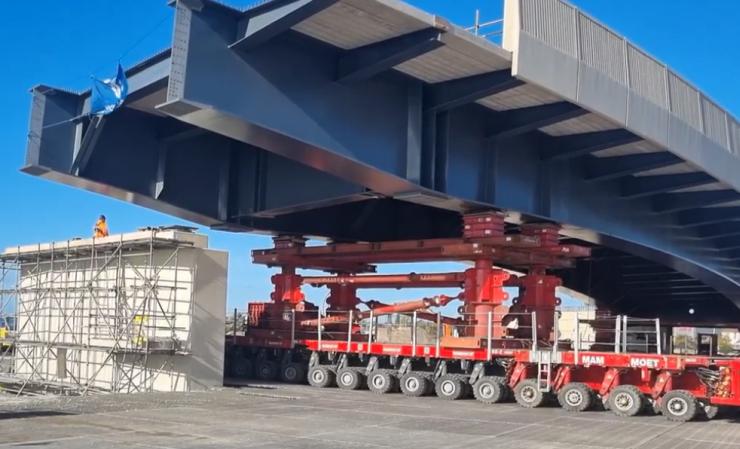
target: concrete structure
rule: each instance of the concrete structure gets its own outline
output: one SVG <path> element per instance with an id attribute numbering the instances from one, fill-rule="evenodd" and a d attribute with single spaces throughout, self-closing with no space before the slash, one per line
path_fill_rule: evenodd
<path id="1" fill-rule="evenodd" d="M 130 95 L 123 108 L 100 120 L 77 119 L 89 109 L 90 92 L 74 93 L 45 86 L 35 87 L 25 172 L 134 202 L 220 229 L 308 234 L 346 240 L 384 240 L 457 236 L 460 212 L 497 208 L 507 212 L 510 226 L 544 219 L 562 224 L 568 237 L 595 245 L 593 258 L 562 274 L 567 286 L 587 293 L 616 313 L 669 318 L 677 322 L 740 323 L 740 180 L 740 126 L 737 119 L 667 67 L 573 6 L 559 0 L 506 0 L 502 47 L 438 17 L 395 0 L 275 0 L 243 11 L 209 0 L 176 1 L 172 48 L 129 69 Z"/>
<path id="2" fill-rule="evenodd" d="M 7 248 L 0 256 L 5 269 L 15 268 L 16 286 L 0 291 L 4 298 L 14 297 L 13 307 L 19 327 L 14 335 L 15 355 L 14 375 L 22 381 L 21 391 L 29 384 L 50 384 L 79 391 L 98 390 L 117 392 L 158 391 L 193 391 L 221 385 L 224 347 L 223 327 L 226 295 L 227 253 L 208 249 L 207 237 L 182 229 L 154 229 L 93 239 L 83 239 Z"/>

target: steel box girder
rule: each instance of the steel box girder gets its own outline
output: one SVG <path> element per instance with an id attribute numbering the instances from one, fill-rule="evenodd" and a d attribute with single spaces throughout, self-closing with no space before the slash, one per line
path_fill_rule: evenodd
<path id="1" fill-rule="evenodd" d="M 337 63 L 347 51 L 324 45 L 279 25 L 280 31 L 247 50 L 229 46 L 241 37 L 243 16 L 203 1 L 199 9 L 180 1 L 176 9 L 175 42 L 171 59 L 158 61 L 169 69 L 160 106 L 133 120 L 126 107 L 111 115 L 91 153 L 90 165 L 77 176 L 71 174 L 76 126 L 65 126 L 46 130 L 42 127 L 77 113 L 84 99 L 59 92 L 35 92 L 32 130 L 44 138 L 30 143 L 26 171 L 118 197 L 222 229 L 298 232 L 348 239 L 386 240 L 390 239 L 454 236 L 456 213 L 492 207 L 518 212 L 521 219 L 544 219 L 578 226 L 564 230 L 570 236 L 639 255 L 691 275 L 740 301 L 740 287 L 720 265 L 683 239 L 693 231 L 676 227 L 680 213 L 655 214 L 649 197 L 614 201 L 620 194 L 619 183 L 605 182 L 640 171 L 682 162 L 669 153 L 614 157 L 542 158 L 544 148 L 575 148 L 573 154 L 633 140 L 630 135 L 571 136 L 568 144 L 538 132 L 513 133 L 490 140 L 491 124 L 504 116 L 474 103 L 480 99 L 525 84 L 512 76 L 509 69 L 429 85 L 393 71 L 350 83 L 336 83 Z M 158 135 L 152 124 L 164 114 L 207 132 L 177 137 Z M 116 172 L 114 160 L 121 166 L 141 167 L 128 180 Z M 167 140 L 186 151 L 157 149 Z M 151 80 L 161 82 L 163 77 L 152 72 Z M 192 178 L 197 178 L 196 187 L 188 187 Z"/>

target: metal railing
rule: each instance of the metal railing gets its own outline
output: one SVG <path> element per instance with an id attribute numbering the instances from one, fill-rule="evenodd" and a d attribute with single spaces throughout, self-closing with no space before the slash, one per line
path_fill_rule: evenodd
<path id="1" fill-rule="evenodd" d="M 503 33 L 503 27 L 504 19 L 498 19 L 482 22 L 480 10 L 476 8 L 475 12 L 474 25 L 465 28 L 465 30 L 472 32 L 474 35 L 492 40 L 495 42 L 499 41 Z"/>
<path id="2" fill-rule="evenodd" d="M 737 120 L 690 83 L 671 70 L 665 65 L 601 23 L 585 14 L 564 0 L 514 0 L 519 2 L 520 20 L 519 29 L 527 34 L 599 71 L 613 80 L 628 87 L 645 99 L 665 109 L 718 144 L 734 154 L 740 154 L 740 125 Z"/>
<path id="3" fill-rule="evenodd" d="M 474 349 L 486 349 L 490 359 L 497 349 L 526 349 L 538 352 L 549 352 L 554 355 L 561 351 L 573 350 L 577 358 L 581 351 L 623 353 L 663 354 L 665 350 L 660 320 L 630 317 L 623 315 L 597 314 L 595 310 L 581 311 L 555 311 L 553 317 L 548 319 L 534 312 L 514 313 L 489 312 L 483 314 L 459 313 L 453 318 L 437 312 L 421 311 L 376 315 L 371 311 L 333 311 L 322 308 L 301 312 L 289 311 L 272 315 L 266 314 L 260 318 L 260 328 L 276 330 L 280 329 L 289 334 L 293 344 L 300 339 L 317 340 L 319 348 L 331 350 L 325 343 L 346 342 L 346 350 L 350 352 L 353 343 L 361 344 L 361 352 L 373 352 L 375 345 L 411 345 L 414 356 L 422 356 L 416 352 L 423 347 L 425 356 L 439 356 L 443 347 Z M 551 334 L 544 335 L 542 329 L 550 328 Z"/>

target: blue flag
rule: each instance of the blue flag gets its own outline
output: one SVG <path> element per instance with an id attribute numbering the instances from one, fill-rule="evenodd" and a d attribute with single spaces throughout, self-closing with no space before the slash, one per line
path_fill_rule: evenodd
<path id="1" fill-rule="evenodd" d="M 116 76 L 112 79 L 100 80 L 93 77 L 93 83 L 90 115 L 107 115 L 120 107 L 126 98 L 128 91 L 128 82 L 122 67 L 119 63 Z"/>

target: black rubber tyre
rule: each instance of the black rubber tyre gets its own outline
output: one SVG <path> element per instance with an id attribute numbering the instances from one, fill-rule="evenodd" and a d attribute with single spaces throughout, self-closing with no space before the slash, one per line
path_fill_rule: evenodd
<path id="1" fill-rule="evenodd" d="M 357 390 L 362 389 L 366 381 L 364 374 L 357 369 L 348 368 L 344 368 L 337 373 L 336 380 L 337 385 L 340 389 L 351 390 Z"/>
<path id="2" fill-rule="evenodd" d="M 610 392 L 608 401 L 609 403 L 609 409 L 618 416 L 627 417 L 635 416 L 643 410 L 645 399 L 641 391 L 636 387 L 632 385 L 619 385 Z"/>
<path id="3" fill-rule="evenodd" d="M 709 420 L 716 418 L 720 411 L 720 407 L 715 405 L 708 404 L 700 402 L 699 405 L 699 412 L 698 414 L 702 419 Z"/>
<path id="4" fill-rule="evenodd" d="M 562 387 L 558 393 L 557 398 L 559 403 L 564 410 L 571 412 L 582 412 L 592 408 L 594 401 L 594 394 L 590 387 L 585 384 L 577 382 L 571 382 Z"/>
<path id="5" fill-rule="evenodd" d="M 539 390 L 537 379 L 525 379 L 517 384 L 514 390 L 514 396 L 517 403 L 521 406 L 527 408 L 534 408 L 539 407 L 545 404 L 547 397 L 544 393 Z"/>
<path id="6" fill-rule="evenodd" d="M 310 385 L 315 387 L 322 388 L 327 388 L 335 386 L 335 374 L 332 370 L 325 366 L 315 366 L 309 370 L 308 377 L 308 381 Z"/>
<path id="7" fill-rule="evenodd" d="M 430 388 L 431 381 L 425 374 L 416 372 L 411 372 L 404 375 L 400 380 L 400 390 L 404 395 L 412 397 L 419 397 L 427 394 Z"/>
<path id="8" fill-rule="evenodd" d="M 500 403 L 507 399 L 509 395 L 509 388 L 504 378 L 495 376 L 487 376 L 479 379 L 473 386 L 473 396 L 479 401 L 487 404 Z"/>
<path id="9" fill-rule="evenodd" d="M 290 383 L 301 383 L 305 382 L 306 378 L 306 369 L 304 365 L 299 363 L 292 362 L 281 366 L 280 371 L 280 378 L 283 382 Z"/>
<path id="10" fill-rule="evenodd" d="M 230 371 L 232 376 L 240 378 L 249 378 L 253 376 L 254 372 L 254 367 L 252 361 L 249 359 L 241 357 L 234 357 L 230 363 Z"/>
<path id="11" fill-rule="evenodd" d="M 464 386 L 464 392 L 463 397 L 464 399 L 473 398 L 474 396 L 473 386 L 469 383 L 469 377 L 465 376 L 461 378 Z"/>
<path id="12" fill-rule="evenodd" d="M 643 412 L 647 415 L 651 416 L 655 416 L 661 414 L 661 410 L 658 402 L 651 397 L 646 396 L 645 397 L 644 404 L 642 412 Z"/>
<path id="13" fill-rule="evenodd" d="M 398 378 L 388 371 L 382 370 L 378 370 L 370 373 L 367 377 L 367 385 L 369 390 L 377 394 L 385 394 L 398 391 Z"/>
<path id="14" fill-rule="evenodd" d="M 432 396 L 430 395 L 435 395 L 435 383 L 433 380 L 433 376 L 429 376 L 428 378 L 427 376 L 426 390 L 424 394 L 425 395 Z"/>
<path id="15" fill-rule="evenodd" d="M 278 366 L 275 362 L 266 360 L 262 360 L 256 362 L 255 369 L 255 377 L 260 380 L 273 380 L 277 378 L 278 372 Z"/>
<path id="16" fill-rule="evenodd" d="M 662 413 L 668 420 L 678 422 L 687 422 L 692 420 L 698 416 L 700 407 L 699 403 L 694 396 L 690 392 L 683 390 L 673 390 L 663 395 L 661 402 L 661 409 Z"/>
<path id="17" fill-rule="evenodd" d="M 437 396 L 446 400 L 458 400 L 464 398 L 466 391 L 465 381 L 456 375 L 447 374 L 439 377 L 435 382 L 435 391 Z"/>

